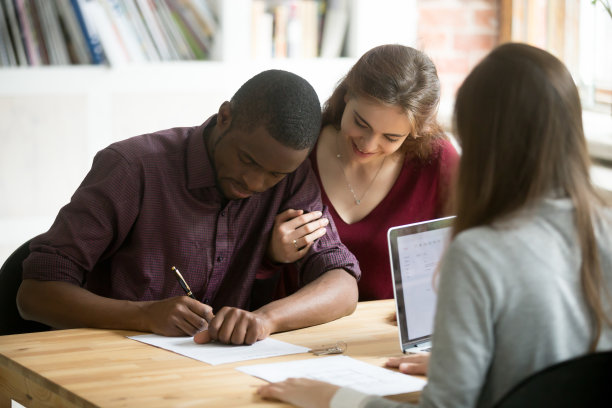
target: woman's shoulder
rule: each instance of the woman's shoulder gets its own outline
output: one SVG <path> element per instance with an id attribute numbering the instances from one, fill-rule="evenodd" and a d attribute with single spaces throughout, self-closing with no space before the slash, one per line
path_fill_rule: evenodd
<path id="1" fill-rule="evenodd" d="M 455 166 L 459 159 L 459 154 L 457 150 L 451 140 L 447 135 L 446 137 L 442 137 L 433 141 L 432 152 L 432 157 L 440 163 L 440 165 L 447 166 Z"/>

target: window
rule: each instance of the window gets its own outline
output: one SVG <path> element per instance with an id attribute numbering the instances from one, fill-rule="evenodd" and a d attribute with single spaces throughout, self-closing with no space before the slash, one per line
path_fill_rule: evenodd
<path id="1" fill-rule="evenodd" d="M 583 108 L 612 114 L 612 54 L 609 49 L 612 42 L 612 13 L 609 0 L 502 0 L 501 4 L 500 41 L 516 41 L 528 43 L 551 52 L 564 62 L 572 74 L 581 93 Z"/>

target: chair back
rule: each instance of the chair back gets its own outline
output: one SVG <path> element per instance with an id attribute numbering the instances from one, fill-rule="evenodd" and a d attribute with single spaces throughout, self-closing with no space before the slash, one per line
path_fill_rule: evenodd
<path id="1" fill-rule="evenodd" d="M 22 263 L 29 254 L 29 245 L 30 239 L 12 253 L 2 266 L 0 270 L 0 311 L 0 335 L 24 333 L 50 330 L 49 326 L 34 321 L 24 320 L 19 314 L 16 303 L 16 298 L 17 292 L 22 281 Z"/>
<path id="2" fill-rule="evenodd" d="M 558 363 L 532 375 L 522 381 L 501 399 L 495 408 L 532 407 L 544 408 L 607 407 L 612 407 L 612 351 L 607 351 L 588 354 Z"/>

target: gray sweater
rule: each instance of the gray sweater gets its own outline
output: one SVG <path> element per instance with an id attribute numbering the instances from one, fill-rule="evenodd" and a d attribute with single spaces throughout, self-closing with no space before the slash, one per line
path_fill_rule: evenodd
<path id="1" fill-rule="evenodd" d="M 490 407 L 527 376 L 555 363 L 586 353 L 592 332 L 580 282 L 579 270 L 581 258 L 575 235 L 572 203 L 566 199 L 545 199 L 535 208 L 494 227 L 478 227 L 459 234 L 449 247 L 443 259 L 439 283 L 437 309 L 434 326 L 433 345 L 428 374 L 428 383 L 422 392 L 419 407 Z M 608 208 L 596 228 L 601 264 L 608 290 L 612 291 L 612 212 Z M 385 407 L 412 406 L 355 392 L 343 387 L 332 399 L 331 407 Z M 605 326 L 597 350 L 612 350 L 612 327 Z M 612 316 L 612 305 L 605 304 L 608 316 Z"/>

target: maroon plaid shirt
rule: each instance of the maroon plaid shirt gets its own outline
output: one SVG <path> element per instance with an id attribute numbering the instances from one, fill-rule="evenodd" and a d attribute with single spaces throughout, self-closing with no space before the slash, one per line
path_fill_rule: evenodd
<path id="1" fill-rule="evenodd" d="M 326 208 L 322 206 L 318 184 L 308 160 L 271 189 L 243 200 L 226 200 L 217 189 L 213 167 L 208 157 L 203 134 L 208 121 L 199 127 L 176 128 L 134 137 L 111 145 L 97 154 L 90 171 L 67 205 L 62 208 L 49 231 L 34 238 L 30 246 L 32 253 L 24 263 L 23 279 L 65 281 L 82 286 L 99 295 L 117 299 L 140 300 L 157 300 L 184 294 L 171 270 L 174 265 L 180 270 L 196 298 L 212 306 L 215 311 L 224 306 L 247 308 L 255 275 L 263 260 L 275 216 L 286 209 L 322 210 L 330 222 L 326 236 L 318 240 L 306 256 L 298 262 L 303 284 L 310 282 L 328 270 L 342 268 L 358 278 L 360 274 L 357 260 L 340 241 L 336 229 Z"/>

